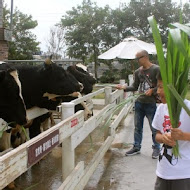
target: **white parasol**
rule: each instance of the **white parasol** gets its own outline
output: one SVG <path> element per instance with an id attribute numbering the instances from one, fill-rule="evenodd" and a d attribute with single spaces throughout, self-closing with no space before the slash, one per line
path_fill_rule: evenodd
<path id="1" fill-rule="evenodd" d="M 147 43 L 143 41 L 139 40 L 138 39 L 133 37 L 128 37 L 130 38 L 126 38 L 121 42 L 107 51 L 97 57 L 100 59 L 113 59 L 117 58 L 124 59 L 134 59 L 136 54 L 137 53 L 142 50 L 146 50 L 149 54 L 155 54 L 157 53 L 155 45 L 151 43 Z"/>

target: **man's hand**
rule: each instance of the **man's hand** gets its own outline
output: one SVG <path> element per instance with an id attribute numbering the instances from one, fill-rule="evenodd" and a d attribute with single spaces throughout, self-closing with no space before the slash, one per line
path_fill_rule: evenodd
<path id="1" fill-rule="evenodd" d="M 150 89 L 146 91 L 145 94 L 147 96 L 151 96 L 153 92 L 153 89 Z"/>
<path id="2" fill-rule="evenodd" d="M 117 87 L 116 88 L 119 90 L 124 90 L 125 89 L 123 85 L 119 84 L 115 86 Z"/>

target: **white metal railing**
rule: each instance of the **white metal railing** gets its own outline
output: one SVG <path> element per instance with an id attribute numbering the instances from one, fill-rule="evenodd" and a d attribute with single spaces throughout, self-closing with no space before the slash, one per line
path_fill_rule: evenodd
<path id="1" fill-rule="evenodd" d="M 40 59 L 34 60 L 36 59 L 32 60 L 4 60 L 4 62 L 13 63 L 42 63 L 46 60 L 43 59 L 39 60 Z M 82 61 L 78 59 L 62 59 L 60 60 L 53 60 L 54 62 L 59 63 L 75 63 L 76 62 L 77 63 Z"/>
<path id="2" fill-rule="evenodd" d="M 122 99 L 123 95 L 123 91 L 117 90 L 113 92 L 111 87 L 106 87 L 104 88 L 68 103 L 62 103 L 62 119 L 64 119 L 51 128 L 16 148 L 4 155 L 0 157 L 0 189 L 2 189 L 22 174 L 27 171 L 30 167 L 36 163 L 41 159 L 56 146 L 62 142 L 62 155 L 63 179 L 63 183 L 58 190 L 65 189 L 71 190 L 73 189 L 77 190 L 85 188 L 84 187 L 95 170 L 98 164 L 103 157 L 105 153 L 109 148 L 113 140 L 115 135 L 115 131 L 117 127 L 121 121 L 127 114 L 133 106 L 133 101 L 126 104 L 111 124 L 110 127 L 110 131 L 109 135 L 103 144 L 97 152 L 89 164 L 84 168 L 84 162 L 79 162 L 76 166 L 75 161 L 75 149 L 87 136 L 93 132 L 100 123 L 104 120 L 106 120 L 113 111 L 113 107 L 118 103 L 119 103 L 118 99 Z M 82 110 L 74 114 L 74 105 L 90 99 L 95 96 L 102 93 L 105 93 L 105 107 L 97 114 L 86 121 L 84 121 L 84 115 Z"/>

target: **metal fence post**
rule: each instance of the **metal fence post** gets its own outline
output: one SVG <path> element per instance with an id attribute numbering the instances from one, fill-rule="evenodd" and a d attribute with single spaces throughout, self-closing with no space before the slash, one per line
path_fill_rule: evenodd
<path id="1" fill-rule="evenodd" d="M 71 137 L 69 137 L 63 141 L 62 146 L 62 177 L 64 181 L 66 178 L 71 172 L 74 169 L 75 165 L 75 150 L 72 150 L 71 145 Z M 74 113 L 74 103 L 70 102 L 66 102 L 62 103 L 62 120 L 63 120 L 73 115 Z"/>

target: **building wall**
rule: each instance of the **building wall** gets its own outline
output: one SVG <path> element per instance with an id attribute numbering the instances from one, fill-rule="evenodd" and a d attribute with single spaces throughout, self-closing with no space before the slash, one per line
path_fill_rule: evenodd
<path id="1" fill-rule="evenodd" d="M 2 0 L 0 0 L 0 27 L 1 33 L 0 48 L 0 61 L 2 61 L 8 59 L 8 46 L 7 41 L 4 40 L 4 35 L 3 20 L 3 5 Z"/>
<path id="2" fill-rule="evenodd" d="M 7 41 L 0 41 L 0 61 L 7 60 L 8 58 L 8 45 Z"/>
<path id="3" fill-rule="evenodd" d="M 0 28 L 4 27 L 3 26 L 3 5 L 2 0 L 0 0 Z"/>

